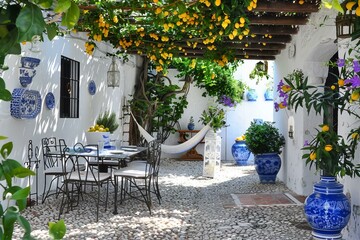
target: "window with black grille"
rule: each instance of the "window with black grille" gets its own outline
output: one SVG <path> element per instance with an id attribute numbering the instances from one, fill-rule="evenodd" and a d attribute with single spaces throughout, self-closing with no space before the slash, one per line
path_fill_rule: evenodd
<path id="1" fill-rule="evenodd" d="M 80 63 L 64 56 L 61 56 L 61 77 L 60 100 L 60 118 L 79 118 L 79 83 L 80 73 L 79 71 L 80 67 Z"/>

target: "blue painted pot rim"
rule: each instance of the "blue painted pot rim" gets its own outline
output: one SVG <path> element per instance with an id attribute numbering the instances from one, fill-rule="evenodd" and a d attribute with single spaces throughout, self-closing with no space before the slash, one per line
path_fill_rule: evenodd
<path id="1" fill-rule="evenodd" d="M 257 156 L 261 156 L 274 155 L 279 155 L 279 154 L 275 152 L 273 153 L 268 153 L 256 154 L 253 155 Z"/>

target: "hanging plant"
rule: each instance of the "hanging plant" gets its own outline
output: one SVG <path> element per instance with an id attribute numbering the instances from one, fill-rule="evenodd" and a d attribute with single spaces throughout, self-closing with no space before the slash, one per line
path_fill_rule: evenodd
<path id="1" fill-rule="evenodd" d="M 263 62 L 261 61 L 257 63 L 254 68 L 249 75 L 249 78 L 252 80 L 256 79 L 256 84 L 258 84 L 264 77 L 267 80 L 272 77 L 268 74 L 268 62 L 266 61 Z"/>

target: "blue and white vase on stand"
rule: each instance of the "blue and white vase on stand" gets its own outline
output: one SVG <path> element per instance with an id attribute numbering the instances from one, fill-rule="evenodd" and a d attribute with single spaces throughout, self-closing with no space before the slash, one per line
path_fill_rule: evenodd
<path id="1" fill-rule="evenodd" d="M 280 156 L 276 153 L 265 153 L 263 154 L 257 154 L 254 156 L 254 160 L 255 168 L 258 174 L 260 181 L 260 183 L 275 183 L 276 179 L 276 177 L 281 167 L 281 160 Z"/>
<path id="2" fill-rule="evenodd" d="M 349 221 L 351 210 L 350 200 L 343 194 L 343 185 L 337 182 L 335 177 L 330 177 L 322 176 L 320 182 L 316 183 L 313 188 L 313 193 L 306 198 L 304 205 L 304 210 L 306 218 L 309 224 L 313 228 L 312 234 L 315 239 L 331 240 L 336 239 L 342 239 L 341 231 L 346 226 Z"/>
<path id="3" fill-rule="evenodd" d="M 248 149 L 245 143 L 245 141 L 241 140 L 240 141 L 236 140 L 235 139 L 235 143 L 232 146 L 232 155 L 235 160 L 237 165 L 243 166 L 247 165 L 247 162 L 249 158 L 251 153 Z"/>

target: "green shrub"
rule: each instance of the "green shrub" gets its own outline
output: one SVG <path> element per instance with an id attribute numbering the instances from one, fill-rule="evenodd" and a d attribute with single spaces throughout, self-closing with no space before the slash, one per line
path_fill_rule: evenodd
<path id="1" fill-rule="evenodd" d="M 285 138 L 274 125 L 274 123 L 269 122 L 265 122 L 260 124 L 254 121 L 250 123 L 250 127 L 246 130 L 245 134 L 245 138 L 246 144 L 249 150 L 254 154 L 272 153 L 276 153 L 281 154 L 281 149 L 285 144 Z"/>

